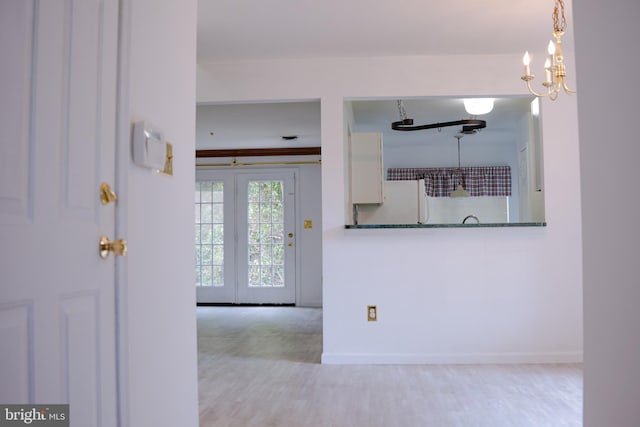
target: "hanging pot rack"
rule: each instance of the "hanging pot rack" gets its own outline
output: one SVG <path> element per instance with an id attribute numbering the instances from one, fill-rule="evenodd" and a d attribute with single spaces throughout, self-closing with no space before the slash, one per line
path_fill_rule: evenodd
<path id="1" fill-rule="evenodd" d="M 486 127 L 486 120 L 470 119 L 465 119 L 461 120 L 437 123 L 421 125 L 413 125 L 413 119 L 408 118 L 391 123 L 391 129 L 399 131 L 413 131 L 439 128 L 462 125 L 461 133 L 466 134 L 473 134 L 478 130 Z"/>
<path id="2" fill-rule="evenodd" d="M 407 114 L 402 100 L 397 100 L 397 105 L 401 120 L 392 122 L 391 127 L 393 130 L 402 131 L 412 131 L 444 128 L 442 127 L 458 126 L 462 125 L 461 134 L 473 134 L 486 127 L 486 120 L 470 119 L 465 119 L 453 121 L 420 125 L 414 125 L 413 119 L 407 117 Z"/>

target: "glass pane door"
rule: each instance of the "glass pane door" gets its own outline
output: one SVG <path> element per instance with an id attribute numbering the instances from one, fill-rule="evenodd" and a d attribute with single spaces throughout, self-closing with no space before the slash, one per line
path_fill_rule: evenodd
<path id="1" fill-rule="evenodd" d="M 195 230 L 196 286 L 205 287 L 217 287 L 224 286 L 224 203 L 224 183 L 220 181 L 196 182 Z"/>
<path id="2" fill-rule="evenodd" d="M 294 220 L 295 208 L 294 175 L 292 171 L 242 174 L 237 177 L 238 193 L 238 301 L 248 303 L 295 303 L 295 233 Z"/>
<path id="3" fill-rule="evenodd" d="M 233 242 L 234 229 L 233 200 L 233 191 L 234 183 L 232 177 L 218 176 L 210 171 L 199 175 L 195 187 L 195 266 L 197 302 L 235 302 L 235 266 Z"/>

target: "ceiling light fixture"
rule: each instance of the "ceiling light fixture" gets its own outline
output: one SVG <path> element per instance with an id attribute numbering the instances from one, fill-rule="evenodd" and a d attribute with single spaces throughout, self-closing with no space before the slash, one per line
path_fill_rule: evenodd
<path id="1" fill-rule="evenodd" d="M 465 111 L 470 115 L 475 116 L 487 114 L 493 110 L 494 102 L 494 98 L 469 98 L 464 100 Z"/>
<path id="2" fill-rule="evenodd" d="M 534 95 L 538 97 L 547 97 L 552 100 L 556 99 L 562 89 L 568 94 L 577 92 L 569 89 L 566 82 L 566 72 L 562 48 L 561 39 L 565 32 L 566 26 L 566 21 L 563 0 L 555 0 L 555 4 L 553 12 L 553 22 L 554 30 L 552 34 L 555 38 L 555 43 L 550 41 L 548 47 L 548 56 L 545 62 L 546 80 L 541 84 L 547 89 L 547 93 L 539 93 L 533 90 L 531 86 L 531 81 L 536 77 L 530 73 L 530 58 L 528 50 L 523 57 L 523 62 L 525 70 L 525 74 L 521 77 L 526 83 L 529 91 Z"/>

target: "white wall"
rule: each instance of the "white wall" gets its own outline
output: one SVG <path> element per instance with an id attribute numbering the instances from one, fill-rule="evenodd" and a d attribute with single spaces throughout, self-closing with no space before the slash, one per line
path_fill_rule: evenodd
<path id="1" fill-rule="evenodd" d="M 638 261 L 640 230 L 634 223 L 640 204 L 635 188 L 640 180 L 640 145 L 634 127 L 637 116 L 640 87 L 636 82 L 640 61 L 636 52 L 640 32 L 637 22 L 640 15 L 640 3 L 634 0 L 622 0 L 612 5 L 596 0 L 583 0 L 574 3 L 574 16 L 577 54 L 580 133 L 580 155 L 583 189 L 582 201 L 583 227 L 585 343 L 584 386 L 585 427 L 615 426 L 620 427 L 638 426 L 640 422 L 640 371 L 639 367 L 640 357 L 640 265 Z M 612 37 L 602 37 L 602 28 L 614 29 Z M 615 79 L 615 85 L 602 83 L 609 79 Z M 615 64 L 615 77 L 611 67 Z"/>
<path id="2" fill-rule="evenodd" d="M 322 206 L 321 167 L 317 165 L 299 165 L 298 170 L 297 203 L 298 207 L 296 212 L 298 235 L 297 268 L 297 283 L 299 283 L 297 295 L 297 305 L 311 307 L 321 307 L 323 302 L 322 295 Z M 304 220 L 311 220 L 314 228 L 304 229 Z"/>
<path id="3" fill-rule="evenodd" d="M 125 340 L 122 350 L 126 364 L 126 383 L 120 385 L 125 404 L 122 425 L 127 426 L 198 426 L 197 364 L 193 243 L 193 212 L 195 97 L 196 0 L 132 0 L 125 2 L 125 17 L 130 12 L 130 45 L 128 74 L 129 98 L 124 101 L 131 120 L 148 119 L 165 131 L 165 139 L 173 143 L 174 177 L 167 177 L 132 165 L 126 144 L 120 155 L 128 166 L 123 178 L 128 184 L 126 197 L 126 230 L 120 230 L 129 243 L 123 300 L 119 301 L 126 311 L 123 317 Z"/>
<path id="4" fill-rule="evenodd" d="M 451 136 L 451 141 L 440 146 L 395 146 L 392 141 L 385 139 L 384 154 L 384 169 L 399 167 L 458 167 L 457 141 Z M 517 147 L 515 142 L 510 143 L 506 142 L 493 144 L 476 144 L 472 141 L 461 138 L 461 166 L 500 166 L 507 165 L 512 167 L 513 173 L 517 175 L 518 164 L 517 159 Z"/>
<path id="5" fill-rule="evenodd" d="M 506 56 L 480 56 L 349 58 L 200 64 L 198 72 L 198 100 L 202 102 L 244 100 L 321 99 L 322 127 L 323 268 L 324 363 L 503 362 L 577 361 L 582 357 L 581 217 L 580 210 L 576 100 L 568 97 L 543 105 L 544 123 L 547 228 L 426 229 L 344 230 L 346 206 L 345 188 L 344 121 L 348 114 L 343 107 L 345 98 L 430 96 L 499 95 L 524 94 L 520 55 Z M 380 321 L 371 324 L 366 321 L 366 305 L 377 304 Z M 400 69 L 404 78 L 396 78 Z"/>

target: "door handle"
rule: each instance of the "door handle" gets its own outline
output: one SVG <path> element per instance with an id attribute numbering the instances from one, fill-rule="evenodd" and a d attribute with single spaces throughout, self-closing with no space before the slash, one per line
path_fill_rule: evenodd
<path id="1" fill-rule="evenodd" d="M 127 244 L 126 240 L 122 239 L 118 239 L 111 242 L 108 237 L 104 235 L 100 237 L 99 246 L 99 253 L 101 258 L 104 259 L 108 258 L 109 254 L 112 253 L 117 256 L 125 256 L 127 252 Z"/>

